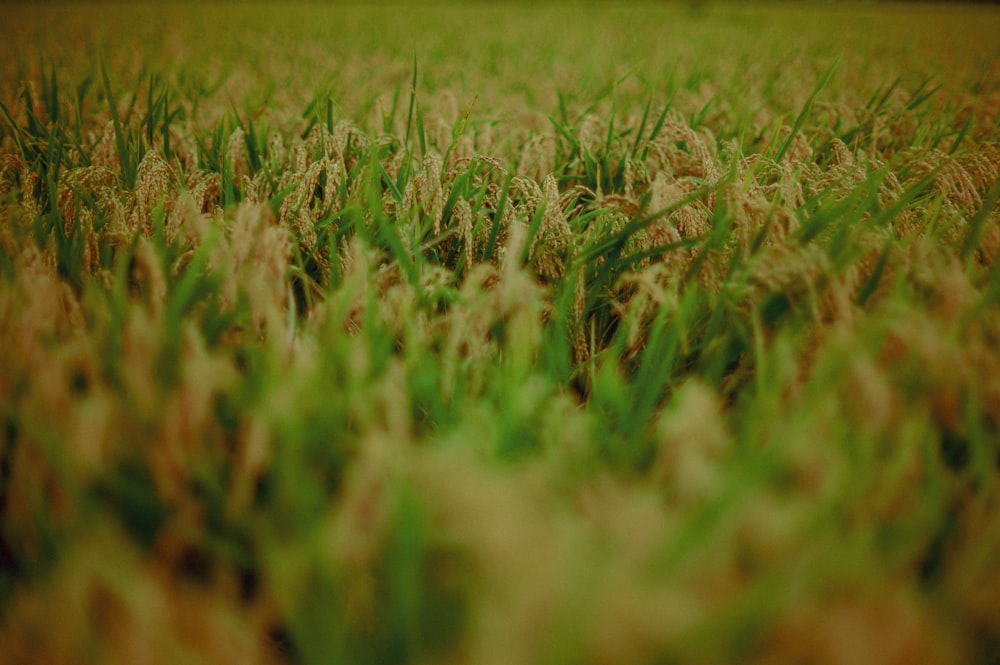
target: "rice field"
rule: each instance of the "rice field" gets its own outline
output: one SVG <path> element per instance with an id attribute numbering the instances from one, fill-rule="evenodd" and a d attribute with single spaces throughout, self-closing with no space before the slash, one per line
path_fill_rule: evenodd
<path id="1" fill-rule="evenodd" d="M 22 4 L 0 8 L 0 661 L 11 663 L 470 664 L 1000 663 L 1000 8 L 957 4 L 636 3 L 329 4 Z"/>

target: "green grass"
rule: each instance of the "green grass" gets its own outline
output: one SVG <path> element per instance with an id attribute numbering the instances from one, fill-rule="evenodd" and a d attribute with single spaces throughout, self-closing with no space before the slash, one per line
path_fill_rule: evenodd
<path id="1" fill-rule="evenodd" d="M 998 12 L 990 7 L 608 4 L 588 5 L 405 6 L 130 5 L 6 7 L 0 47 L 0 648 L 12 662 L 465 663 L 995 663 L 1000 651 L 998 472 L 1000 468 L 1000 161 Z"/>

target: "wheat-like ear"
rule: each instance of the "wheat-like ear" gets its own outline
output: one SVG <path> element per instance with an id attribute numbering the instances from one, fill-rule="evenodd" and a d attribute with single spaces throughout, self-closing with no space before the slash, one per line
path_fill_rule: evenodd
<path id="1" fill-rule="evenodd" d="M 441 226 L 446 198 L 444 193 L 442 167 L 442 159 L 436 152 L 430 151 L 425 156 L 421 166 L 410 178 L 404 191 L 402 203 L 398 207 L 404 214 L 421 213 L 430 219 L 432 231 L 436 237 L 442 230 Z"/>
<path id="2" fill-rule="evenodd" d="M 144 234 L 148 236 L 152 231 L 152 211 L 155 206 L 168 203 L 175 195 L 177 183 L 177 176 L 173 169 L 157 151 L 149 150 L 138 164 L 136 175 L 135 203 L 130 215 L 130 227 L 134 229 L 141 229 Z"/>
<path id="3" fill-rule="evenodd" d="M 530 247 L 530 254 L 537 259 L 537 268 L 540 275 L 549 279 L 559 279 L 564 273 L 564 262 L 562 254 L 572 243 L 572 233 L 562 208 L 561 198 L 554 176 L 549 173 L 543 185 L 540 205 L 544 205 L 543 217 Z"/>
<path id="4" fill-rule="evenodd" d="M 607 133 L 607 123 L 601 116 L 591 113 L 585 115 L 580 125 L 578 133 L 580 146 L 581 150 L 589 152 L 592 156 L 596 156 L 604 144 Z"/>
<path id="5" fill-rule="evenodd" d="M 13 189 L 24 166 L 21 157 L 13 154 L 2 154 L 0 157 L 0 196 L 7 196 Z"/>
<path id="6" fill-rule="evenodd" d="M 517 175 L 538 181 L 542 179 L 551 172 L 555 159 L 555 139 L 550 133 L 539 133 L 528 137 L 520 153 L 516 168 Z"/>
<path id="7" fill-rule="evenodd" d="M 461 238 L 464 249 L 464 264 L 466 271 L 471 270 L 475 257 L 477 246 L 477 242 L 473 235 L 473 231 L 474 223 L 471 206 L 467 200 L 463 198 L 459 198 L 455 203 L 452 211 L 452 215 Z"/>
<path id="8" fill-rule="evenodd" d="M 784 124 L 779 133 L 779 141 L 782 143 L 789 141 L 787 149 L 781 158 L 782 163 L 790 165 L 801 164 L 811 161 L 813 154 L 812 149 L 808 141 L 801 131 L 797 131 L 793 134 L 794 129 Z"/>
<path id="9" fill-rule="evenodd" d="M 237 181 L 243 177 L 249 175 L 249 156 L 246 144 L 246 133 L 242 127 L 237 126 L 231 133 L 226 141 L 225 152 L 226 162 L 231 170 L 232 176 Z"/>
<path id="10" fill-rule="evenodd" d="M 943 166 L 935 179 L 935 183 L 951 202 L 971 212 L 979 209 L 982 205 L 983 200 L 980 190 L 984 184 L 988 186 L 996 179 L 989 178 L 1000 170 L 1000 166 L 994 165 L 990 166 L 988 160 L 983 157 L 960 161 L 938 153 L 934 155 L 934 161 Z M 970 166 L 977 177 L 973 177 L 968 168 Z"/>

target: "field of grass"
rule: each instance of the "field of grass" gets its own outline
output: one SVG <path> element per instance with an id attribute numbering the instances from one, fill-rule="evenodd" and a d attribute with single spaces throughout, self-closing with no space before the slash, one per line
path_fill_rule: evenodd
<path id="1" fill-rule="evenodd" d="M 728 663 L 1000 663 L 1000 211 L 1000 8 L 948 5 L 634 4 L 333 5 L 19 5 L 0 8 L 0 661 L 11 663 L 440 663 L 513 664 Z"/>

